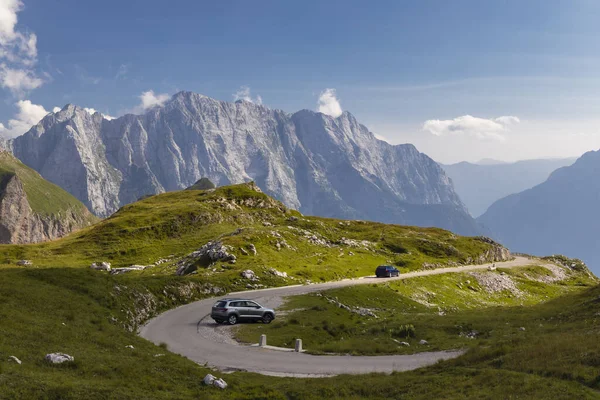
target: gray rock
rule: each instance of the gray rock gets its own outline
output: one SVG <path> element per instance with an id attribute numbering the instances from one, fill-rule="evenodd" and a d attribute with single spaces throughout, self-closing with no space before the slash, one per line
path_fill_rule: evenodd
<path id="1" fill-rule="evenodd" d="M 9 356 L 8 359 L 10 361 L 12 361 L 20 365 L 22 364 L 21 360 L 19 359 L 15 356 Z"/>
<path id="2" fill-rule="evenodd" d="M 251 253 L 255 256 L 257 255 L 257 250 L 254 244 L 251 244 L 248 246 Z"/>
<path id="3" fill-rule="evenodd" d="M 288 274 L 285 272 L 281 272 L 279 271 L 274 268 L 270 268 L 269 271 L 272 274 L 279 277 L 284 278 L 288 278 Z"/>
<path id="4" fill-rule="evenodd" d="M 231 248 L 222 244 L 220 241 L 211 241 L 202 246 L 201 248 L 185 256 L 182 260 L 178 262 L 176 275 L 186 275 L 195 271 L 199 264 L 207 266 L 217 261 L 235 263 L 236 259 L 235 255 L 229 253 Z"/>
<path id="5" fill-rule="evenodd" d="M 129 267 L 115 268 L 114 268 L 109 272 L 113 275 L 116 275 L 134 271 L 140 271 L 146 269 L 146 266 L 138 265 L 133 265 Z"/>
<path id="6" fill-rule="evenodd" d="M 428 341 L 427 341 L 423 339 L 419 341 L 419 344 L 422 345 L 427 345 L 429 344 Z"/>
<path id="7" fill-rule="evenodd" d="M 216 379 L 216 377 L 211 374 L 207 374 L 203 379 L 203 383 L 206 385 L 212 385 L 212 384 Z"/>
<path id="8" fill-rule="evenodd" d="M 29 266 L 33 265 L 32 261 L 28 260 L 19 260 L 17 263 L 17 265 L 24 266 Z"/>
<path id="9" fill-rule="evenodd" d="M 97 263 L 92 263 L 90 267 L 91 269 L 105 271 L 111 272 L 111 264 L 107 262 L 101 262 Z"/>
<path id="10" fill-rule="evenodd" d="M 254 271 L 248 269 L 241 272 L 240 274 L 243 278 L 255 281 L 259 280 L 259 278 L 254 272 Z"/>
<path id="11" fill-rule="evenodd" d="M 221 389 L 225 389 L 227 387 L 227 383 L 221 378 L 217 379 L 215 379 L 212 383 L 212 385 Z"/>
<path id="12" fill-rule="evenodd" d="M 67 362 L 73 362 L 75 358 L 67 354 L 61 353 L 50 353 L 45 356 L 45 360 L 53 364 L 61 364 Z"/>

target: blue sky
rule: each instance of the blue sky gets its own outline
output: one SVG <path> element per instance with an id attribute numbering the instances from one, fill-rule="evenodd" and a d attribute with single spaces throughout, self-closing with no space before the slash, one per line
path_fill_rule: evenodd
<path id="1" fill-rule="evenodd" d="M 186 1 L 130 0 L 93 2 L 70 0 L 0 0 L 0 6 L 13 10 L 18 22 L 0 17 L 0 44 L 25 60 L 1 60 L 8 69 L 26 71 L 37 80 L 24 89 L 16 87 L 19 83 L 3 81 L 1 118 L 6 134 L 17 134 L 41 111 L 28 113 L 23 101 L 27 100 L 49 111 L 70 102 L 113 116 L 142 109 L 139 95 L 150 90 L 157 96 L 188 90 L 224 100 L 233 100 L 233 94 L 245 85 L 268 106 L 292 112 L 303 108 L 316 109 L 318 97 L 327 88 L 334 89 L 342 109 L 350 111 L 373 131 L 393 143 L 413 142 L 422 151 L 443 162 L 489 158 L 509 160 L 539 157 L 573 156 L 600 147 L 600 51 L 600 1 L 376 1 Z M 35 34 L 37 55 L 24 55 L 24 42 Z"/>

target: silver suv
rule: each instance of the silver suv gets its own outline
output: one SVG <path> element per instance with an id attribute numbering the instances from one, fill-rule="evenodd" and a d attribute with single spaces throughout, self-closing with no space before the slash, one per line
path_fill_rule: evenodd
<path id="1" fill-rule="evenodd" d="M 245 299 L 232 298 L 228 299 L 222 299 L 216 302 L 212 307 L 211 316 L 218 324 L 226 323 L 233 325 L 242 320 L 261 320 L 263 323 L 268 324 L 275 318 L 275 313 L 273 309 L 266 308 L 254 301 Z"/>

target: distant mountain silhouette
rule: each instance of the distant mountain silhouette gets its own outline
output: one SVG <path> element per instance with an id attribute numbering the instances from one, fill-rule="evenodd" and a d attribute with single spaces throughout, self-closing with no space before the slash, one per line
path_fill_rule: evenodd
<path id="1" fill-rule="evenodd" d="M 585 154 L 571 166 L 558 169 L 544 182 L 531 189 L 503 198 L 495 203 L 477 220 L 491 230 L 493 236 L 514 251 L 540 255 L 560 253 L 585 260 L 593 271 L 600 272 L 600 152 L 593 151 Z"/>

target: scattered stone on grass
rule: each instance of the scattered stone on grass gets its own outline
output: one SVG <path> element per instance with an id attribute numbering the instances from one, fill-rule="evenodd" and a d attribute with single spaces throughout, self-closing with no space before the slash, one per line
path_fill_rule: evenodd
<path id="1" fill-rule="evenodd" d="M 272 274 L 279 277 L 284 278 L 288 278 L 288 274 L 285 272 L 281 272 L 279 271 L 274 268 L 270 268 L 269 271 Z"/>
<path id="2" fill-rule="evenodd" d="M 133 271 L 140 271 L 145 269 L 148 267 L 141 265 L 131 265 L 130 267 L 114 268 L 110 271 L 111 275 L 116 275 L 125 273 Z"/>
<path id="3" fill-rule="evenodd" d="M 17 263 L 17 265 L 24 266 L 29 266 L 33 265 L 33 262 L 30 260 L 19 260 Z"/>
<path id="4" fill-rule="evenodd" d="M 20 365 L 22 364 L 21 360 L 19 359 L 15 356 L 9 356 L 8 359 L 9 361 L 13 361 Z"/>
<path id="5" fill-rule="evenodd" d="M 213 386 L 217 387 L 221 389 L 225 389 L 227 387 L 227 383 L 221 378 L 217 379 L 216 379 L 212 382 Z"/>
<path id="6" fill-rule="evenodd" d="M 251 253 L 255 256 L 257 255 L 257 250 L 254 244 L 251 244 L 248 246 Z"/>
<path id="7" fill-rule="evenodd" d="M 213 381 L 216 380 L 216 377 L 211 374 L 208 374 L 204 377 L 203 382 L 204 384 L 208 385 L 212 385 Z"/>
<path id="8" fill-rule="evenodd" d="M 524 293 L 518 289 L 515 283 L 510 276 L 487 272 L 483 273 L 477 273 L 473 272 L 469 274 L 474 276 L 478 282 L 480 286 L 484 288 L 491 293 L 500 292 L 505 290 L 510 292 L 517 297 L 521 297 Z"/>
<path id="9" fill-rule="evenodd" d="M 427 345 L 429 344 L 428 341 L 427 341 L 423 339 L 419 341 L 419 344 L 422 345 Z"/>
<path id="10" fill-rule="evenodd" d="M 134 349 L 134 346 L 132 345 L 126 345 L 125 348 Z"/>
<path id="11" fill-rule="evenodd" d="M 74 357 L 64 353 L 50 353 L 45 356 L 45 360 L 53 364 L 61 364 L 67 362 L 74 362 Z"/>
<path id="12" fill-rule="evenodd" d="M 92 263 L 90 267 L 92 269 L 97 270 L 110 272 L 111 270 L 111 264 L 108 262 L 100 262 L 98 263 Z"/>
<path id="13" fill-rule="evenodd" d="M 248 269 L 241 272 L 240 274 L 243 278 L 248 279 L 252 281 L 257 281 L 261 279 L 254 273 L 254 271 Z"/>

